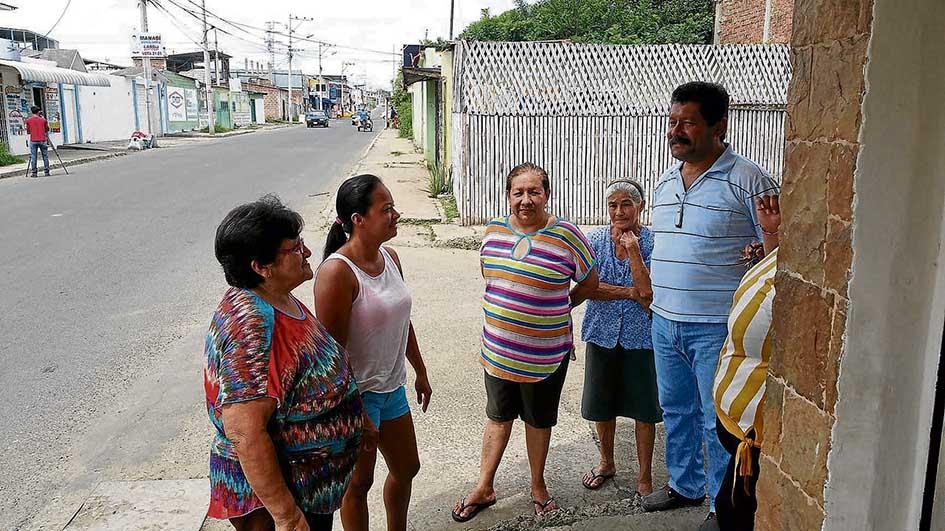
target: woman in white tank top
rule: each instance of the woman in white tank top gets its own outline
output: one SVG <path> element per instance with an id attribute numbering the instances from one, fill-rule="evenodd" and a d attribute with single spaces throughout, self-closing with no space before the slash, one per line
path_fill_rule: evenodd
<path id="1" fill-rule="evenodd" d="M 410 318 L 412 300 L 404 280 L 398 254 L 382 244 L 396 236 L 399 213 L 395 210 L 391 194 L 378 177 L 371 175 L 358 175 L 342 183 L 336 198 L 337 217 L 327 237 L 323 262 L 316 275 L 315 292 L 316 317 L 347 351 L 356 377 L 364 406 L 364 440 L 361 453 L 342 503 L 341 516 L 345 531 L 368 530 L 367 495 L 372 485 L 378 446 L 382 450 L 389 469 L 384 495 L 389 530 L 405 530 L 412 482 L 420 467 L 414 427 L 406 395 L 406 361 L 410 362 L 416 374 L 415 388 L 422 411 L 426 412 L 432 392 Z"/>

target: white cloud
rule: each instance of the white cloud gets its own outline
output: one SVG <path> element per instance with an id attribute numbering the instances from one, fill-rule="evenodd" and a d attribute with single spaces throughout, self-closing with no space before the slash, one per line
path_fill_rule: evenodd
<path id="1" fill-rule="evenodd" d="M 331 2 L 306 2 L 295 0 L 268 0 L 264 2 L 244 0 L 207 0 L 207 10 L 230 20 L 262 28 L 271 20 L 287 23 L 289 13 L 315 19 L 300 25 L 296 35 L 304 36 L 314 34 L 313 38 L 341 45 L 387 52 L 383 54 L 337 48 L 332 56 L 323 56 L 323 73 L 340 73 L 343 62 L 355 62 L 355 67 L 347 67 L 346 72 L 372 85 L 388 87 L 395 65 L 390 61 L 400 59 L 389 54 L 399 53 L 402 44 L 417 43 L 427 33 L 431 39 L 448 36 L 450 0 L 350 0 Z M 139 12 L 135 0 L 72 0 L 70 7 L 50 36 L 60 41 L 61 48 L 77 48 L 84 57 L 110 61 L 119 64 L 130 64 L 130 35 L 139 25 Z M 162 34 L 168 51 L 193 51 L 199 49 L 191 40 L 201 40 L 201 23 L 173 5 L 170 0 L 158 1 L 179 20 L 174 21 L 158 9 L 149 6 L 149 30 Z M 68 0 L 10 0 L 21 9 L 0 15 L 0 25 L 44 33 L 52 27 Z M 220 50 L 233 56 L 232 65 L 242 67 L 244 60 L 268 62 L 268 55 L 263 44 L 264 34 L 251 30 L 249 35 L 223 23 L 219 26 L 240 39 L 219 33 Z M 480 16 L 481 9 L 489 8 L 496 14 L 513 7 L 513 0 L 455 0 L 455 35 Z M 317 73 L 317 43 L 296 43 L 302 50 L 293 62 L 293 70 L 300 67 L 307 73 Z M 287 58 L 281 45 L 276 58 L 278 68 L 286 68 Z M 188 0 L 172 0 L 178 4 L 197 10 Z M 277 40 L 285 42 L 286 37 L 276 36 Z"/>

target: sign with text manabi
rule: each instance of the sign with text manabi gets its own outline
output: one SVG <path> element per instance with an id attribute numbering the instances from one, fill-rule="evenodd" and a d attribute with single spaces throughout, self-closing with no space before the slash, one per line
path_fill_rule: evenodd
<path id="1" fill-rule="evenodd" d="M 132 34 L 132 57 L 151 58 L 159 58 L 167 56 L 162 42 L 162 38 L 160 34 L 137 34 Z"/>

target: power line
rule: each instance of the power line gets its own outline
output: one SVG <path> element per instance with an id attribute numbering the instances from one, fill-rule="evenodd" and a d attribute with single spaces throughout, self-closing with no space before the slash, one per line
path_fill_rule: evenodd
<path id="1" fill-rule="evenodd" d="M 62 11 L 56 21 L 53 25 L 43 36 L 44 38 L 48 36 L 58 25 L 61 21 L 65 15 L 73 0 L 68 0 Z"/>
<path id="2" fill-rule="evenodd" d="M 306 38 L 293 36 L 294 39 L 307 42 L 351 50 L 384 55 L 397 55 L 390 52 L 344 45 L 329 42 L 317 39 Z M 207 13 L 220 20 L 232 26 L 239 27 L 243 31 L 250 34 L 245 28 L 253 29 L 262 33 L 266 33 L 270 30 L 248 24 L 235 22 L 207 10 Z M 280 31 L 272 30 L 272 33 L 288 38 L 289 35 Z M 196 5 L 195 0 L 183 0 L 189 3 Z"/>
<path id="3" fill-rule="evenodd" d="M 227 30 L 219 27 L 218 25 L 210 24 L 210 27 L 238 40 L 240 40 L 251 44 L 262 50 L 266 48 L 266 44 L 258 41 L 252 41 L 243 37 L 238 36 Z M 173 0 L 166 0 L 179 9 L 180 9 L 195 19 L 202 21 L 202 16 L 198 13 L 180 4 Z"/>
<path id="4" fill-rule="evenodd" d="M 160 11 L 171 20 L 171 23 L 189 40 L 194 44 L 203 47 L 202 43 L 191 37 L 189 33 L 185 30 L 186 24 L 181 21 L 161 4 L 153 0 L 148 0 L 150 5 L 151 5 Z"/>

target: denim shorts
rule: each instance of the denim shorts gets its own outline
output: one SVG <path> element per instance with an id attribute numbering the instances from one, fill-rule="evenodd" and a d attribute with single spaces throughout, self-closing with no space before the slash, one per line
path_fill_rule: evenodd
<path id="1" fill-rule="evenodd" d="M 410 412 L 410 408 L 406 395 L 405 387 L 402 386 L 392 391 L 383 393 L 369 391 L 362 394 L 362 401 L 364 410 L 376 427 L 380 427 L 382 422 L 392 420 L 400 417 Z"/>

